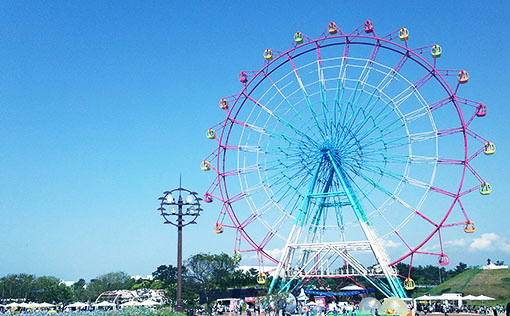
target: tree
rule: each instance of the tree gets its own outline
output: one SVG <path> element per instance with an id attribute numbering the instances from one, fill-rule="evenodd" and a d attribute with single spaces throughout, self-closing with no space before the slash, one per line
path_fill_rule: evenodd
<path id="1" fill-rule="evenodd" d="M 177 282 L 177 267 L 173 267 L 172 265 L 160 265 L 157 269 L 157 270 L 152 273 L 153 279 L 162 281 L 164 283 L 164 287 L 166 288 L 172 284 Z"/>
<path id="2" fill-rule="evenodd" d="M 142 288 L 146 289 L 150 288 L 151 284 L 152 283 L 148 280 L 143 280 L 143 281 L 139 283 L 135 283 L 131 288 L 131 290 L 135 290 L 142 289 Z"/>
<path id="3" fill-rule="evenodd" d="M 159 280 L 154 280 L 150 286 L 150 289 L 155 290 L 163 289 L 165 285 L 163 281 Z"/>
<path id="4" fill-rule="evenodd" d="M 86 282 L 82 277 L 80 280 L 76 282 L 71 285 L 71 289 L 75 300 L 80 301 L 84 301 L 88 300 L 88 298 L 86 288 Z"/>
<path id="5" fill-rule="evenodd" d="M 234 258 L 224 253 L 219 255 L 215 254 L 213 255 L 200 253 L 189 258 L 185 263 L 186 271 L 185 276 L 188 281 L 196 283 L 198 287 L 204 294 L 208 303 L 212 289 L 226 289 L 233 284 L 230 283 L 231 278 L 230 277 L 235 271 L 239 264 Z"/>
<path id="6" fill-rule="evenodd" d="M 61 282 L 58 278 L 49 276 L 43 276 L 36 279 L 34 283 L 34 300 L 38 302 L 54 302 L 52 303 L 60 302 L 67 303 L 71 301 L 73 297 L 71 288 Z"/>
<path id="7" fill-rule="evenodd" d="M 36 277 L 34 275 L 22 274 L 12 274 L 4 277 L 0 279 L 0 288 L 1 298 L 24 298 L 28 300 L 34 300 L 34 285 Z"/>
<path id="8" fill-rule="evenodd" d="M 459 262 L 459 263 L 456 267 L 454 271 L 454 275 L 460 274 L 461 273 L 467 270 L 467 264 L 463 263 L 464 262 Z"/>

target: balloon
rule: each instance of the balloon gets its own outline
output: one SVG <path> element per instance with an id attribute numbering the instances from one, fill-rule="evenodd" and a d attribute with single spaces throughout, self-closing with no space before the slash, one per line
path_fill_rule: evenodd
<path id="1" fill-rule="evenodd" d="M 390 297 L 385 300 L 382 304 L 382 312 L 379 313 L 382 314 L 391 314 L 396 315 L 405 316 L 408 314 L 408 310 L 407 305 L 402 299 L 395 297 Z"/>
<path id="2" fill-rule="evenodd" d="M 359 304 L 359 313 L 362 314 L 375 314 L 376 309 L 380 315 L 382 312 L 382 306 L 380 302 L 376 298 L 372 297 L 365 297 L 367 298 L 363 298 Z"/>

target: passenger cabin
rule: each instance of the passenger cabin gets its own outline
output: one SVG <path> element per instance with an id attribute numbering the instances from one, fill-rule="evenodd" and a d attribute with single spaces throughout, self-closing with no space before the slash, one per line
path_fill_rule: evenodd
<path id="1" fill-rule="evenodd" d="M 206 203 L 210 203 L 213 202 L 212 195 L 208 192 L 207 191 L 204 195 L 204 199 L 202 200 Z"/>
<path id="2" fill-rule="evenodd" d="M 223 225 L 219 223 L 216 223 L 214 226 L 214 233 L 219 234 L 223 233 Z"/>
<path id="3" fill-rule="evenodd" d="M 272 60 L 273 58 L 273 54 L 271 49 L 267 48 L 264 52 L 264 58 L 268 61 Z"/>
<path id="4" fill-rule="evenodd" d="M 489 184 L 486 182 L 482 183 L 482 184 L 480 188 L 480 194 L 485 195 L 489 195 L 491 192 L 492 191 L 491 188 L 490 184 Z"/>
<path id="5" fill-rule="evenodd" d="M 237 262 L 241 261 L 242 257 L 241 256 L 241 252 L 239 250 L 235 250 L 233 254 L 233 260 Z"/>
<path id="6" fill-rule="evenodd" d="M 364 25 L 364 29 L 365 33 L 372 33 L 373 31 L 373 25 L 371 21 L 372 20 L 369 20 L 365 21 Z"/>
<path id="7" fill-rule="evenodd" d="M 338 28 L 335 22 L 330 22 L 330 24 L 328 26 L 328 30 L 329 34 L 333 34 L 331 35 L 337 34 L 338 30 Z"/>
<path id="8" fill-rule="evenodd" d="M 259 273 L 257 276 L 257 283 L 260 284 L 265 284 L 267 279 L 267 274 L 265 273 Z"/>
<path id="9" fill-rule="evenodd" d="M 407 41 L 409 36 L 409 32 L 407 28 L 403 27 L 399 30 L 399 37 L 401 41 Z"/>
<path id="10" fill-rule="evenodd" d="M 239 75 L 239 81 L 244 84 L 248 82 L 248 78 L 246 73 L 243 71 L 241 71 Z"/>
<path id="11" fill-rule="evenodd" d="M 487 113 L 487 109 L 486 105 L 485 105 L 481 103 L 477 106 L 476 113 L 476 114 L 478 117 L 482 117 L 486 115 Z"/>
<path id="12" fill-rule="evenodd" d="M 476 229 L 475 224 L 471 221 L 467 221 L 465 225 L 464 226 L 464 232 L 469 233 L 474 233 Z"/>
<path id="13" fill-rule="evenodd" d="M 295 43 L 299 44 L 303 43 L 304 39 L 304 37 L 302 33 L 300 32 L 296 32 L 294 36 L 294 39 Z"/>
<path id="14" fill-rule="evenodd" d="M 485 145 L 484 152 L 487 156 L 488 155 L 494 154 L 496 150 L 495 144 L 491 142 L 489 142 Z"/>
<path id="15" fill-rule="evenodd" d="M 414 290 L 416 286 L 414 280 L 410 278 L 406 278 L 403 283 L 404 288 L 407 290 Z"/>
<path id="16" fill-rule="evenodd" d="M 200 166 L 203 171 L 209 171 L 210 169 L 210 164 L 207 160 L 203 160 L 201 164 L 201 166 Z"/>
<path id="17" fill-rule="evenodd" d="M 458 75 L 458 80 L 459 84 L 463 84 L 468 82 L 469 78 L 468 72 L 464 70 L 461 70 Z"/>
<path id="18" fill-rule="evenodd" d="M 445 254 L 443 253 L 439 255 L 438 260 L 439 265 L 444 266 L 448 265 L 450 262 L 449 257 Z"/>
<path id="19" fill-rule="evenodd" d="M 216 137 L 214 130 L 210 128 L 210 129 L 207 130 L 206 135 L 208 139 L 215 139 Z"/>
<path id="20" fill-rule="evenodd" d="M 225 110 L 228 109 L 229 105 L 228 107 L 228 103 L 225 98 L 221 98 L 220 103 L 220 108 Z"/>
<path id="21" fill-rule="evenodd" d="M 441 56 L 442 52 L 441 48 L 438 44 L 434 44 L 431 49 L 431 54 L 433 58 L 439 58 Z"/>

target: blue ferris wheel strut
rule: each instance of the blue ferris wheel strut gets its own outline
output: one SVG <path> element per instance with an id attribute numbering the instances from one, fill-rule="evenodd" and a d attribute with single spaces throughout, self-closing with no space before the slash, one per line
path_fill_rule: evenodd
<path id="1" fill-rule="evenodd" d="M 312 222 L 317 224 L 322 216 L 322 208 L 324 208 L 324 202 L 329 193 L 334 175 L 338 178 L 343 189 L 343 193 L 337 193 L 346 196 L 352 208 L 370 244 L 378 262 L 386 275 L 387 285 L 378 279 L 374 280 L 368 276 L 364 276 L 371 284 L 388 297 L 394 296 L 406 299 L 407 295 L 397 276 L 390 272 L 388 264 L 389 260 L 382 252 L 379 245 L 374 231 L 370 228 L 370 223 L 351 185 L 349 178 L 343 169 L 340 163 L 334 160 L 330 146 L 326 146 L 322 149 L 323 155 L 315 168 L 307 189 L 295 220 L 294 227 L 298 226 L 302 228 L 305 225 L 307 214 L 310 208 L 310 201 L 312 197 L 317 197 L 321 199 L 319 206 L 312 219 Z M 333 167 L 325 185 L 322 193 L 314 193 L 314 189 L 318 180 L 321 166 L 328 160 Z M 292 280 L 290 280 L 281 284 L 279 292 L 289 291 Z M 278 276 L 272 280 L 269 290 L 271 294 L 276 285 Z M 294 289 L 302 283 L 299 280 Z M 318 225 L 311 231 L 315 233 Z"/>

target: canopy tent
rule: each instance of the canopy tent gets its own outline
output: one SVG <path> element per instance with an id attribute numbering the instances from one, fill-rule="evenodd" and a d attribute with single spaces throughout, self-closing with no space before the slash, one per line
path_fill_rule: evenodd
<path id="1" fill-rule="evenodd" d="M 39 306 L 37 307 L 42 308 L 49 308 L 57 306 L 54 304 L 52 304 L 44 302 L 37 305 Z"/>
<path id="2" fill-rule="evenodd" d="M 415 301 L 413 302 L 420 301 L 457 301 L 457 306 L 460 307 L 462 306 L 462 298 L 461 294 L 450 293 L 447 293 L 437 296 L 424 295 L 413 299 Z M 416 306 L 416 304 L 413 305 Z"/>
<path id="3" fill-rule="evenodd" d="M 357 285 L 352 284 L 347 286 L 346 286 L 340 289 L 342 291 L 356 291 L 365 290 L 365 289 Z"/>
<path id="4" fill-rule="evenodd" d="M 481 296 L 477 296 L 477 300 L 483 301 L 490 300 L 495 300 L 495 298 L 490 297 L 483 295 L 479 295 Z"/>
<path id="5" fill-rule="evenodd" d="M 15 302 L 12 302 L 4 306 L 7 307 L 11 308 L 14 307 L 20 307 L 20 304 Z"/>
<path id="6" fill-rule="evenodd" d="M 151 306 L 160 305 L 160 303 L 153 301 L 149 299 L 146 300 L 140 303 L 140 305 L 145 306 Z"/>
<path id="7" fill-rule="evenodd" d="M 308 296 L 305 293 L 303 288 L 302 287 L 299 295 L 297 298 L 298 301 L 305 301 L 305 302 L 309 300 Z"/>
<path id="8" fill-rule="evenodd" d="M 116 304 L 105 301 L 102 301 L 102 302 L 94 304 L 93 303 L 93 307 L 97 309 L 97 308 L 102 307 L 115 307 L 116 305 Z"/>
<path id="9" fill-rule="evenodd" d="M 67 307 L 72 308 L 83 308 L 88 307 L 88 304 L 80 302 L 77 302 L 67 305 Z"/>
<path id="10" fill-rule="evenodd" d="M 477 296 L 471 295 L 466 295 L 468 296 L 464 296 L 463 295 L 462 300 L 478 300 Z"/>
<path id="11" fill-rule="evenodd" d="M 129 301 L 120 305 L 122 306 L 120 307 L 128 307 L 137 306 L 141 306 L 141 303 L 136 301 Z"/>

